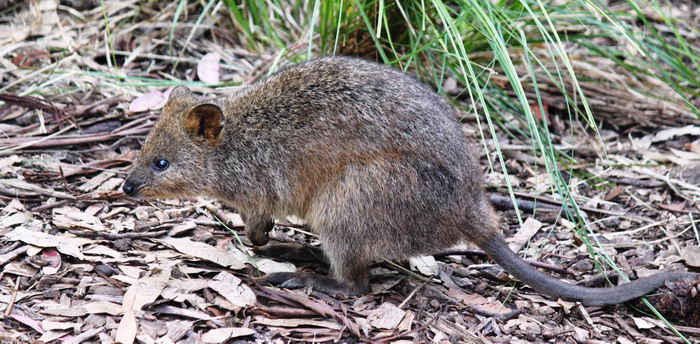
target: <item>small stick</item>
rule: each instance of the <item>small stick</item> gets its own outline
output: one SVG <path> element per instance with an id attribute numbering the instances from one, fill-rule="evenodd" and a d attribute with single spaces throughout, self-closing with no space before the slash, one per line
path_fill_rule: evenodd
<path id="1" fill-rule="evenodd" d="M 69 233 L 82 237 L 95 238 L 100 237 L 111 240 L 115 240 L 127 238 L 131 239 L 138 238 L 156 238 L 167 234 L 168 230 L 163 230 L 151 232 L 139 232 L 117 233 L 107 233 L 90 231 L 82 230 L 69 230 Z"/>
<path id="2" fill-rule="evenodd" d="M 257 309 L 257 311 L 263 312 L 267 314 L 273 314 L 282 317 L 294 317 L 313 316 L 317 316 L 317 313 L 311 310 L 304 309 L 300 308 L 284 307 L 278 306 L 267 306 L 260 304 L 255 306 L 254 313 Z"/>
<path id="3" fill-rule="evenodd" d="M 581 210 L 603 214 L 616 216 L 620 216 L 638 221 L 641 221 L 636 218 L 628 216 L 626 213 L 607 210 L 603 209 L 599 209 L 583 206 L 578 206 Z M 537 200 L 561 206 L 563 205 L 563 202 L 547 196 L 543 195 L 534 195 L 526 193 L 520 192 L 514 192 L 515 195 L 530 198 L 537 199 Z"/>
<path id="4" fill-rule="evenodd" d="M 69 203 L 68 200 L 63 200 L 55 202 L 52 203 L 34 207 L 30 209 L 33 212 L 37 212 L 43 210 L 51 209 L 57 207 L 62 206 Z"/>
<path id="5" fill-rule="evenodd" d="M 19 241 L 16 241 L 11 244 L 0 249 L 0 255 L 7 253 L 17 248 L 23 244 Z"/>
<path id="6" fill-rule="evenodd" d="M 431 281 L 428 279 L 427 279 L 420 285 L 415 288 L 414 289 L 398 306 L 398 308 L 402 308 L 408 301 L 410 301 L 417 292 L 417 291 L 421 289 Z"/>
<path id="7" fill-rule="evenodd" d="M 19 283 L 19 278 L 22 278 L 18 276 L 14 283 L 12 283 L 12 281 L 8 276 L 7 279 L 9 285 L 13 286 L 13 292 L 7 306 L 5 313 L 4 312 L 4 317 L 9 317 L 9 316 L 11 312 L 17 296 Z"/>
<path id="8" fill-rule="evenodd" d="M 516 199 L 514 204 L 517 204 L 518 208 L 524 211 L 528 212 L 532 212 L 536 209 L 540 208 L 557 210 L 561 208 L 561 207 L 542 202 L 535 202 L 527 200 Z M 510 197 L 502 195 L 496 194 L 490 194 L 489 197 L 490 202 L 498 209 L 513 209 L 514 207 L 513 201 Z"/>

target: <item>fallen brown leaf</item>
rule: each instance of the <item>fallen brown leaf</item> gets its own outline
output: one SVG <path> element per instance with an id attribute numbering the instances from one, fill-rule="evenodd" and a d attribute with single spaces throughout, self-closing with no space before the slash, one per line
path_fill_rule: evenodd
<path id="1" fill-rule="evenodd" d="M 41 247 L 54 247 L 60 252 L 81 259 L 85 259 L 79 247 L 93 242 L 92 240 L 68 236 L 66 235 L 51 235 L 46 233 L 30 230 L 20 227 L 5 235 L 5 240 L 20 241 L 33 245 Z"/>
<path id="2" fill-rule="evenodd" d="M 246 285 L 242 283 L 241 279 L 227 272 L 221 272 L 208 282 L 208 286 L 223 296 L 236 307 L 242 308 L 254 305 L 256 301 L 256 297 L 252 290 Z"/>
<path id="3" fill-rule="evenodd" d="M 219 53 L 214 52 L 210 52 L 203 56 L 201 60 L 197 66 L 197 74 L 200 80 L 210 84 L 214 84 L 218 83 L 220 78 L 219 71 L 219 63 L 221 58 Z"/>
<path id="4" fill-rule="evenodd" d="M 248 258 L 244 253 L 234 249 L 226 251 L 217 249 L 214 247 L 201 242 L 196 242 L 186 238 L 166 238 L 159 241 L 185 254 L 198 258 L 213 262 L 217 264 L 237 270 L 245 268 L 244 260 L 245 262 Z"/>

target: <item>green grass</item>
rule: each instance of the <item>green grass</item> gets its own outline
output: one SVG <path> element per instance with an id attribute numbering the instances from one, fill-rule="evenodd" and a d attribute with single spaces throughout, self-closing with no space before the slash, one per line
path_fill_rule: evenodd
<path id="1" fill-rule="evenodd" d="M 428 0 L 392 1 L 332 0 L 320 1 L 278 0 L 224 1 L 230 10 L 233 25 L 240 29 L 241 40 L 260 52 L 283 51 L 289 60 L 296 61 L 323 54 L 351 54 L 373 58 L 411 72 L 432 83 L 440 91 L 447 76 L 456 79 L 464 87 L 462 108 L 476 115 L 482 141 L 492 140 L 498 161 L 489 161 L 492 169 L 508 173 L 496 134 L 497 128 L 514 138 L 532 146 L 532 154 L 542 159 L 553 186 L 550 192 L 564 201 L 566 218 L 572 221 L 600 270 L 614 269 L 623 276 L 612 258 L 603 253 L 576 201 L 562 171 L 576 162 L 568 152 L 556 149 L 549 131 L 546 116 L 536 117 L 530 105 L 545 106 L 538 85 L 546 83 L 557 88 L 565 100 L 568 120 L 584 122 L 589 134 L 599 138 L 598 127 L 582 83 L 601 82 L 578 76 L 570 53 L 573 46 L 581 57 L 605 59 L 624 69 L 632 80 L 655 80 L 673 90 L 685 109 L 698 117 L 700 110 L 688 100 L 700 94 L 700 48 L 688 42 L 682 32 L 698 33 L 697 29 L 677 21 L 656 1 L 627 1 L 630 11 L 613 11 L 600 1 L 586 0 L 554 4 L 550 1 Z M 650 88 L 638 88 L 633 84 L 627 86 L 648 97 L 660 97 Z M 644 15 L 642 8 L 652 8 L 661 22 L 652 20 Z M 276 8 L 293 10 L 272 11 L 273 17 L 266 15 Z M 302 42 L 303 49 L 289 48 Z M 616 44 L 601 45 L 603 39 Z M 526 95 L 534 90 L 534 97 Z"/>

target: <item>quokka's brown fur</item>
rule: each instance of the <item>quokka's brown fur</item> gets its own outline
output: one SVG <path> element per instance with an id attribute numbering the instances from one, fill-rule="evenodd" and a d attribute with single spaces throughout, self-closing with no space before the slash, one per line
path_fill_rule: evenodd
<path id="1" fill-rule="evenodd" d="M 310 228 L 319 235 L 325 254 L 331 265 L 332 277 L 309 273 L 273 274 L 268 280 L 290 288 L 308 286 L 330 293 L 360 294 L 369 291 L 368 263 L 378 258 L 397 259 L 439 252 L 465 241 L 474 242 L 510 273 L 535 289 L 550 296 L 579 301 L 592 306 L 619 303 L 651 292 L 668 280 L 692 276 L 687 273 L 664 273 L 610 288 L 587 288 L 570 285 L 534 269 L 509 250 L 500 232 L 497 217 L 485 196 L 481 171 L 476 156 L 463 136 L 451 106 L 423 84 L 408 75 L 383 65 L 346 57 L 323 57 L 292 66 L 233 95 L 206 101 L 199 100 L 185 86 L 174 89 L 160 118 L 144 143 L 141 155 L 126 181 L 124 191 L 135 197 L 164 198 L 191 198 L 205 195 L 221 201 L 241 212 L 246 223 L 248 238 L 256 245 L 266 244 L 273 219 L 293 215 L 306 220 Z"/>

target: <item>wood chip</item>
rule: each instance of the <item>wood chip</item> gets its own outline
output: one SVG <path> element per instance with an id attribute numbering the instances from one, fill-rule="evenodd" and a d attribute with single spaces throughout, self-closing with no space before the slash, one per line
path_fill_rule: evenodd
<path id="1" fill-rule="evenodd" d="M 382 304 L 367 317 L 371 325 L 374 327 L 382 329 L 392 329 L 396 328 L 404 317 L 406 312 L 402 310 L 395 305 L 388 302 Z"/>

